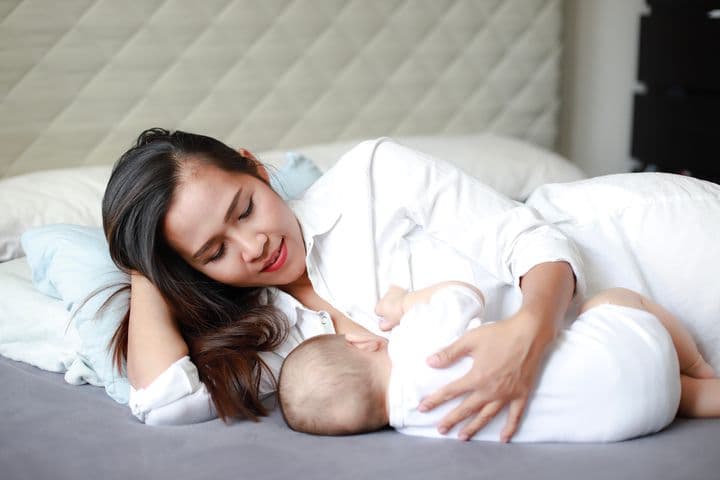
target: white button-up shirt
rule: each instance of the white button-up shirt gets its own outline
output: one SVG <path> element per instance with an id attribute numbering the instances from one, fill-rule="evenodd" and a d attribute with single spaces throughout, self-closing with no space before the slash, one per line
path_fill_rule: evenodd
<path id="1" fill-rule="evenodd" d="M 515 313 L 522 302 L 519 279 L 536 264 L 554 261 L 567 261 L 576 275 L 576 291 L 582 291 L 584 284 L 579 253 L 573 244 L 558 230 L 546 223 L 535 210 L 505 197 L 449 164 L 398 144 L 389 139 L 383 138 L 362 143 L 347 153 L 299 199 L 288 203 L 300 223 L 306 248 L 306 264 L 309 278 L 316 293 L 334 307 L 371 332 L 387 337 L 379 328 L 374 307 L 391 283 L 409 288 L 419 288 L 445 280 L 460 280 L 476 285 L 483 291 L 487 300 L 485 319 L 495 321 Z M 131 389 L 130 402 L 134 415 L 149 424 L 188 423 L 212 418 L 214 414 L 207 390 L 197 379 L 197 373 L 189 357 L 179 360 L 142 391 Z M 307 309 L 289 295 L 277 290 L 275 305 L 286 314 L 292 327 L 289 339 L 275 352 L 261 354 L 276 375 L 284 357 L 304 339 L 323 333 L 335 333 L 329 315 Z M 272 379 L 261 379 L 262 393 L 269 393 L 272 388 Z"/>

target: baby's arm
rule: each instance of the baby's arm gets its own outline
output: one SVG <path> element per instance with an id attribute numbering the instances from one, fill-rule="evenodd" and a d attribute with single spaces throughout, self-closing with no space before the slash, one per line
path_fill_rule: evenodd
<path id="1" fill-rule="evenodd" d="M 481 291 L 472 285 L 464 282 L 454 281 L 447 281 L 435 284 L 425 288 L 410 292 L 397 286 L 391 285 L 386 293 L 376 306 L 375 313 L 381 317 L 380 326 L 382 330 L 390 330 L 399 323 L 402 316 L 414 305 L 420 303 L 428 303 L 433 294 L 440 289 L 453 285 L 460 285 L 471 289 L 475 291 L 484 303 L 484 297 Z"/>

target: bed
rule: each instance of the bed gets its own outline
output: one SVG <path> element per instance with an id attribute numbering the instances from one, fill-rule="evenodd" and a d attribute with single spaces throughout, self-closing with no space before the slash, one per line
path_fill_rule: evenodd
<path id="1" fill-rule="evenodd" d="M 457 478 L 716 478 L 720 463 L 716 451 L 720 436 L 720 420 L 677 420 L 660 434 L 614 444 L 532 445 L 452 442 L 402 436 L 389 430 L 361 436 L 326 438 L 298 434 L 286 428 L 276 408 L 261 423 L 239 422 L 227 426 L 218 420 L 185 426 L 149 427 L 136 421 L 128 408 L 94 385 L 76 385 L 92 378 L 66 375 L 82 344 L 81 333 L 69 319 L 64 301 L 38 292 L 19 240 L 23 230 L 43 224 L 66 223 L 99 226 L 99 203 L 112 163 L 143 128 L 156 125 L 212 134 L 232 145 L 252 149 L 281 176 L 298 154 L 323 171 L 359 139 L 389 135 L 410 146 L 445 159 L 519 201 L 528 200 L 559 217 L 576 188 L 591 186 L 598 200 L 628 201 L 602 179 L 589 179 L 571 163 L 552 153 L 557 134 L 564 13 L 561 0 L 325 1 L 144 1 L 125 3 L 97 0 L 67 0 L 61 8 L 49 0 L 13 0 L 0 3 L 0 39 L 3 70 L 0 80 L 0 259 L 0 476 L 5 479 L 94 476 L 102 478 L 288 478 L 448 477 Z M 708 319 L 692 333 L 709 332 L 700 347 L 720 367 L 720 322 Z M 542 184 L 575 181 L 560 195 L 548 196 Z M 703 289 L 701 304 L 719 308 L 709 289 Z M 720 221 L 720 207 L 703 212 L 707 219 Z M 708 246 L 706 256 L 720 259 L 718 246 Z M 26 358 L 29 351 L 40 352 L 30 364 L 12 359 Z M 694 307 L 680 298 L 672 307 L 680 310 Z M 634 287 L 643 290 L 641 271 Z"/>

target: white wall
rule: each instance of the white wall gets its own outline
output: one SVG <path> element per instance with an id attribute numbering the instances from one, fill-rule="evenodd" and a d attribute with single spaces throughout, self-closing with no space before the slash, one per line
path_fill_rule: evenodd
<path id="1" fill-rule="evenodd" d="M 566 0 L 563 105 L 561 109 L 560 134 L 558 141 L 558 150 L 590 175 L 597 175 L 630 171 L 633 165 L 630 155 L 633 92 L 636 84 L 637 51 L 640 15 L 646 9 L 644 0 Z"/>

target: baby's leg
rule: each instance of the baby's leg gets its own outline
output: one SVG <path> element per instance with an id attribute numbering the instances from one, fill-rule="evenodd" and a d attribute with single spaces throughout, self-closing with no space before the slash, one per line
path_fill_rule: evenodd
<path id="1" fill-rule="evenodd" d="M 603 305 L 583 313 L 567 328 L 560 331 L 543 365 L 539 380 L 528 405 L 528 411 L 513 441 L 617 441 L 656 432 L 668 425 L 676 415 L 681 395 L 681 386 L 677 357 L 671 338 L 661 323 L 650 314 L 640 310 Z M 501 419 L 496 426 L 498 433 L 502 426 Z"/>
<path id="2" fill-rule="evenodd" d="M 681 375 L 681 399 L 678 413 L 683 416 L 692 417 L 720 417 L 720 378 L 694 378 L 687 375 Z"/>
<path id="3" fill-rule="evenodd" d="M 590 299 L 581 307 L 581 313 L 595 306 L 603 304 L 613 304 L 647 311 L 659 319 L 670 335 L 678 355 L 681 373 L 697 378 L 714 378 L 714 372 L 712 368 L 704 359 L 700 353 L 695 342 L 689 332 L 675 316 L 658 304 L 634 291 L 622 288 L 613 288 L 601 292 Z"/>
<path id="4" fill-rule="evenodd" d="M 714 378 L 714 372 L 712 368 L 703 358 L 690 334 L 675 316 L 658 304 L 633 291 L 621 288 L 616 288 L 604 291 L 596 295 L 583 305 L 581 312 L 602 304 L 613 304 L 647 311 L 657 317 L 671 336 L 674 346 L 677 351 L 681 374 L 681 399 L 678 413 L 683 416 L 700 417 L 720 417 L 720 378 Z"/>

